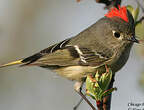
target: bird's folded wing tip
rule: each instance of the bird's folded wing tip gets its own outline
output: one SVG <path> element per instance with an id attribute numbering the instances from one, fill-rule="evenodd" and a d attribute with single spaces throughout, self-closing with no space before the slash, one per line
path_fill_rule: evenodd
<path id="1" fill-rule="evenodd" d="M 20 64 L 24 63 L 22 61 L 24 60 L 22 59 L 14 61 L 4 64 L 1 64 L 0 67 L 1 68 L 14 65 Z"/>

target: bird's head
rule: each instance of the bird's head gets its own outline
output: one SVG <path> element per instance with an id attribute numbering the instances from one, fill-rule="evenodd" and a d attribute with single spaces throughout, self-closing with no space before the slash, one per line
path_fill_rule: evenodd
<path id="1" fill-rule="evenodd" d="M 113 8 L 106 14 L 104 18 L 102 18 L 99 22 L 99 28 L 101 28 L 104 30 L 100 30 L 102 35 L 101 39 L 105 40 L 105 44 L 107 45 L 116 46 L 121 46 L 125 44 L 131 44 L 135 42 L 138 43 L 140 42 L 135 38 L 135 29 L 134 20 L 132 16 L 128 10 L 127 11 L 126 7 L 120 7 L 120 6 L 117 8 Z"/>

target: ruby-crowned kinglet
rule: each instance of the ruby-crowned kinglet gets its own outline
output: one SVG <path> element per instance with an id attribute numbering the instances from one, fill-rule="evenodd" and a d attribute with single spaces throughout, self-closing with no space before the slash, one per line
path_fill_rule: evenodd
<path id="1" fill-rule="evenodd" d="M 2 67 L 17 64 L 21 64 L 24 66 L 34 65 L 50 69 L 56 72 L 63 77 L 65 77 L 71 80 L 76 80 L 77 82 L 75 84 L 74 89 L 83 97 L 84 97 L 80 90 L 80 89 L 82 85 L 85 80 L 84 80 L 88 74 L 95 74 L 97 70 L 106 68 L 100 68 L 105 64 L 111 67 L 112 72 L 114 73 L 121 69 L 127 61 L 128 59 L 131 48 L 134 42 L 138 43 L 139 42 L 135 37 L 135 29 L 133 17 L 131 15 L 127 10 L 126 7 L 119 7 L 118 9 L 116 8 L 112 8 L 106 15 L 91 26 L 74 37 L 65 40 L 61 42 L 51 46 L 27 58 L 5 64 L 0 67 Z"/>

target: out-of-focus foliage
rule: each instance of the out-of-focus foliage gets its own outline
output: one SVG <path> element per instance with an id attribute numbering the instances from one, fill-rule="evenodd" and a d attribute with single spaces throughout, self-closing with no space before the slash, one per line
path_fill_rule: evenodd
<path id="1" fill-rule="evenodd" d="M 140 12 L 139 5 L 135 10 L 132 6 L 128 5 L 127 8 L 131 13 L 133 17 L 136 24 L 136 25 L 135 29 L 136 27 L 135 33 L 136 31 L 136 35 L 138 39 L 143 40 L 144 38 L 144 30 L 143 32 L 144 28 L 144 22 L 143 21 L 139 22 L 138 20 L 139 14 L 139 10 Z"/>
<path id="2" fill-rule="evenodd" d="M 128 5 L 130 6 L 127 6 L 127 8 L 132 14 L 134 18 L 136 25 L 135 29 L 136 27 L 135 33 L 136 31 L 136 36 L 140 41 L 141 45 L 140 43 L 141 46 L 137 46 L 136 51 L 136 52 L 142 56 L 143 58 L 144 56 L 144 21 L 142 17 L 143 15 L 144 17 L 144 13 L 143 12 L 141 17 L 139 17 L 139 5 L 135 10 L 132 6 Z M 144 71 L 141 75 L 139 82 L 141 87 L 144 88 Z M 139 20 L 137 19 L 140 18 Z"/>
<path id="3" fill-rule="evenodd" d="M 132 6 L 128 5 L 127 8 L 131 13 L 135 21 L 136 25 L 135 29 L 136 27 L 135 34 L 136 32 L 136 37 L 141 41 L 143 41 L 144 39 L 144 23 L 142 19 L 140 23 L 138 17 L 139 19 L 139 12 L 140 10 L 139 5 L 135 10 Z"/>
<path id="4" fill-rule="evenodd" d="M 140 40 L 144 40 L 144 21 L 141 22 L 136 25 L 136 35 Z"/>
<path id="5" fill-rule="evenodd" d="M 143 88 L 144 91 L 144 71 L 141 75 L 141 77 L 139 81 L 140 84 Z"/>
<path id="6" fill-rule="evenodd" d="M 143 46 L 144 42 L 144 21 L 141 22 L 136 25 L 136 37 L 141 40 L 142 44 L 141 43 L 139 47 L 138 45 L 136 49 L 135 49 L 138 54 L 143 57 L 144 57 L 144 44 Z"/>
<path id="7" fill-rule="evenodd" d="M 135 9 L 130 5 L 128 5 L 127 8 L 131 13 L 135 21 L 137 21 L 137 20 L 139 13 L 139 6 Z"/>

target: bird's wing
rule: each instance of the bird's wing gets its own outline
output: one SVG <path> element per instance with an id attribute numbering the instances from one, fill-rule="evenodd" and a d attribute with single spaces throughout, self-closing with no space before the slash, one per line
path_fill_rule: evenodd
<path id="1" fill-rule="evenodd" d="M 61 42 L 46 49 L 45 49 L 38 53 L 23 60 L 24 65 L 30 65 L 47 66 L 74 66 L 78 65 L 97 66 L 104 64 L 104 62 L 109 60 L 112 58 L 104 56 L 104 54 L 103 53 L 99 53 L 84 47 L 80 47 L 76 45 L 67 45 L 69 41 L 69 39 L 68 39 Z"/>

